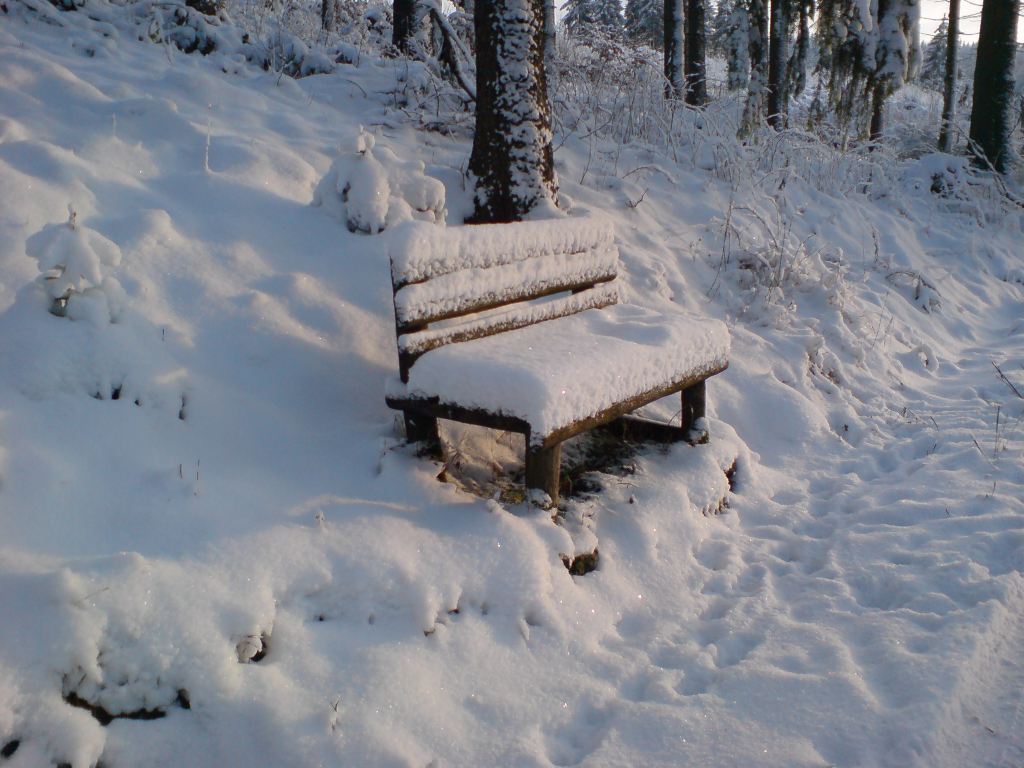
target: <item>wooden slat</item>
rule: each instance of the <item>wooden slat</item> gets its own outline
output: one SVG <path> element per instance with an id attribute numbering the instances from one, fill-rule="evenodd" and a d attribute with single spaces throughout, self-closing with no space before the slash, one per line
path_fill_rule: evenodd
<path id="1" fill-rule="evenodd" d="M 468 269 L 402 287 L 395 292 L 395 311 L 400 333 L 410 332 L 431 323 L 503 306 L 520 301 L 548 296 L 563 291 L 578 291 L 615 278 L 617 274 L 617 258 L 613 249 L 603 248 L 576 254 L 556 254 L 483 269 L 479 268 Z"/>
<path id="2" fill-rule="evenodd" d="M 680 380 L 660 386 L 613 405 L 595 415 L 558 429 L 541 439 L 542 446 L 547 447 L 560 443 L 576 435 L 612 420 L 662 398 L 688 388 L 728 368 L 728 361 L 726 363 L 703 366 L 687 374 Z"/>
<path id="3" fill-rule="evenodd" d="M 405 285 L 436 278 L 449 273 L 475 268 L 490 268 L 536 258 L 545 259 L 554 255 L 586 253 L 599 249 L 614 249 L 614 229 L 607 217 L 597 219 L 573 218 L 503 224 L 487 224 L 457 227 L 439 227 L 421 222 L 406 222 L 396 227 L 391 237 L 392 281 L 395 291 Z"/>
<path id="4" fill-rule="evenodd" d="M 688 432 L 679 426 L 651 420 L 629 414 L 625 414 L 594 428 L 623 440 L 634 442 L 654 442 L 666 444 L 683 441 L 687 438 Z"/>
<path id="5" fill-rule="evenodd" d="M 441 403 L 438 397 L 426 398 L 415 398 L 411 397 L 401 398 L 385 396 L 386 403 L 391 409 L 418 412 L 429 416 L 505 431 L 520 433 L 528 437 L 530 432 L 530 425 L 524 420 L 502 414 L 498 414 L 482 409 L 465 407 L 452 404 Z"/>
<path id="6" fill-rule="evenodd" d="M 505 312 L 496 313 L 440 329 L 429 329 L 399 336 L 398 343 L 400 355 L 417 357 L 429 351 L 449 344 L 467 341 L 525 327 L 549 320 L 567 316 L 586 310 L 610 306 L 618 301 L 617 285 L 605 283 L 583 291 L 535 305 L 519 304 Z"/>

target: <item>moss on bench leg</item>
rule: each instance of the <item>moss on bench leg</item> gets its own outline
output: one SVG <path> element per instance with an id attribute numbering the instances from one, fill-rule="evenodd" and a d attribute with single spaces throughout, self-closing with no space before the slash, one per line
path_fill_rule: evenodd
<path id="1" fill-rule="evenodd" d="M 559 496 L 561 453 L 561 444 L 557 444 L 549 448 L 537 448 L 531 445 L 527 438 L 525 465 L 525 484 L 527 491 L 534 489 L 542 491 L 549 496 L 553 505 L 558 504 Z"/>
<path id="2" fill-rule="evenodd" d="M 443 455 L 441 447 L 437 418 L 405 409 L 404 413 L 406 439 L 410 443 L 422 443 L 423 447 L 418 453 L 422 456 L 428 456 L 439 460 Z"/>
<path id="3" fill-rule="evenodd" d="M 687 441 L 694 445 L 707 443 L 710 437 L 706 424 L 705 416 L 706 404 L 706 380 L 703 380 L 681 391 L 682 409 L 682 430 L 687 436 Z"/>

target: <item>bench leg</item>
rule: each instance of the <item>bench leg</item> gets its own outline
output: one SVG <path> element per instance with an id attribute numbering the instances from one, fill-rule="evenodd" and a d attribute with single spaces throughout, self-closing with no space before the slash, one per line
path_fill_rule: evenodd
<path id="1" fill-rule="evenodd" d="M 701 381 L 681 391 L 682 409 L 682 422 L 681 426 L 684 434 L 688 435 L 687 441 L 694 445 L 707 443 L 710 439 L 706 426 L 697 427 L 697 421 L 705 418 L 706 402 L 706 381 Z"/>
<path id="2" fill-rule="evenodd" d="M 406 438 L 409 443 L 423 442 L 425 446 L 421 454 L 435 458 L 441 458 L 442 454 L 438 426 L 438 421 L 436 417 L 431 416 L 407 410 L 403 411 L 405 424 Z"/>
<path id="3" fill-rule="evenodd" d="M 525 485 L 527 490 L 536 489 L 545 492 L 551 499 L 553 504 L 557 504 L 559 497 L 561 444 L 557 444 L 549 448 L 535 448 L 530 445 L 528 435 L 525 460 Z"/>

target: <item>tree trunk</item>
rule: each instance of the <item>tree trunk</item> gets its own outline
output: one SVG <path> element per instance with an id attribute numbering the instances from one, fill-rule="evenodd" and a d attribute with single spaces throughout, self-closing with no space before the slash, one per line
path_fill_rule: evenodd
<path id="1" fill-rule="evenodd" d="M 950 0 L 947 33 L 947 45 L 943 86 L 943 107 L 938 145 L 939 152 L 949 152 L 951 147 L 953 124 L 955 117 L 955 99 L 958 76 L 959 14 L 960 0 Z"/>
<path id="2" fill-rule="evenodd" d="M 321 27 L 323 31 L 330 32 L 334 31 L 337 26 L 337 8 L 336 4 L 337 0 L 322 0 L 321 9 Z"/>
<path id="3" fill-rule="evenodd" d="M 686 84 L 685 102 L 694 106 L 704 106 L 707 102 L 706 55 L 706 25 L 704 0 L 686 0 L 686 9 L 684 22 L 685 38 L 684 72 Z"/>
<path id="4" fill-rule="evenodd" d="M 680 98 L 684 91 L 685 81 L 683 62 L 685 41 L 684 34 L 683 0 L 664 0 L 664 73 L 666 81 L 666 98 Z"/>
<path id="5" fill-rule="evenodd" d="M 549 66 L 555 56 L 556 34 L 556 12 L 554 0 L 544 0 L 544 57 Z"/>
<path id="6" fill-rule="evenodd" d="M 750 69 L 749 50 L 749 19 L 747 9 L 743 2 L 735 2 L 730 16 L 727 37 L 727 86 L 730 91 L 748 87 L 749 82 Z"/>
<path id="7" fill-rule="evenodd" d="M 789 20 L 790 10 L 788 0 L 770 0 L 770 32 L 767 95 L 767 119 L 770 126 L 778 131 L 785 127 L 788 108 L 787 72 L 789 56 Z"/>
<path id="8" fill-rule="evenodd" d="M 403 54 L 408 55 L 411 51 L 411 46 L 415 33 L 415 14 L 416 0 L 393 0 L 393 33 L 392 44 Z"/>
<path id="9" fill-rule="evenodd" d="M 545 0 L 476 0 L 475 29 L 477 50 L 476 125 L 468 171 L 476 179 L 475 210 L 466 223 L 505 223 L 519 220 L 543 200 L 553 201 L 557 188 L 554 171 L 552 139 L 544 57 Z"/>
<path id="10" fill-rule="evenodd" d="M 974 82 L 974 95 L 970 125 L 971 150 L 979 164 L 992 167 L 1000 173 L 1005 172 L 1010 148 L 1010 113 L 1014 87 L 1014 73 L 1017 18 L 1020 0 L 983 0 Z"/>
<path id="11" fill-rule="evenodd" d="M 768 63 L 767 59 L 769 35 L 769 25 L 768 10 L 764 0 L 748 0 L 750 75 L 748 96 L 740 126 L 740 135 L 743 136 L 750 133 L 758 123 L 762 114 L 764 94 L 767 88 Z"/>
<path id="12" fill-rule="evenodd" d="M 787 108 L 786 112 L 788 115 L 788 99 L 801 94 L 805 89 L 811 41 L 810 19 L 813 12 L 813 5 L 805 0 L 798 0 L 799 21 L 795 52 L 791 55 L 787 64 L 786 82 Z M 789 9 L 792 13 L 792 5 Z"/>
<path id="13" fill-rule="evenodd" d="M 884 110 L 886 98 L 886 86 L 882 83 L 877 83 L 872 90 L 872 111 L 870 125 L 870 141 L 876 141 L 881 138 L 884 128 Z"/>

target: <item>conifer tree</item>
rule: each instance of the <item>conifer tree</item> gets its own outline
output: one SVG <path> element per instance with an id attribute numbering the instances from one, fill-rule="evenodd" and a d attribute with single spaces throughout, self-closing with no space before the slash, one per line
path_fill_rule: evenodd
<path id="1" fill-rule="evenodd" d="M 923 84 L 936 88 L 942 83 L 944 76 L 949 25 L 945 14 L 935 34 L 924 47 L 923 51 L 920 80 Z"/>
<path id="2" fill-rule="evenodd" d="M 708 24 L 708 38 L 707 43 L 709 51 L 726 59 L 728 55 L 727 43 L 729 19 L 731 8 L 730 0 L 721 0 L 715 6 L 714 12 L 710 14 L 711 18 Z"/>
<path id="3" fill-rule="evenodd" d="M 635 43 L 646 45 L 657 50 L 662 50 L 664 42 L 664 0 L 627 0 L 624 19 L 626 36 Z"/>
<path id="4" fill-rule="evenodd" d="M 592 0 L 568 0 L 563 7 L 565 11 L 563 23 L 567 32 L 576 37 L 582 36 L 587 28 L 594 24 L 593 7 Z"/>
<path id="5" fill-rule="evenodd" d="M 882 134 L 885 100 L 919 70 L 920 58 L 918 0 L 879 0 L 869 4 L 848 0 L 820 0 L 818 23 L 820 49 L 817 69 L 826 85 L 829 101 L 842 123 L 855 126 L 861 130 L 869 125 L 871 138 L 876 139 Z"/>
<path id="6" fill-rule="evenodd" d="M 623 28 L 623 19 L 621 6 L 618 0 L 568 0 L 564 7 L 566 12 L 563 22 L 569 33 L 577 37 L 584 37 L 596 31 L 614 35 L 621 32 Z"/>
<path id="7" fill-rule="evenodd" d="M 623 14 L 620 0 L 590 0 L 593 6 L 592 16 L 597 27 L 606 34 L 620 34 L 623 29 Z"/>

